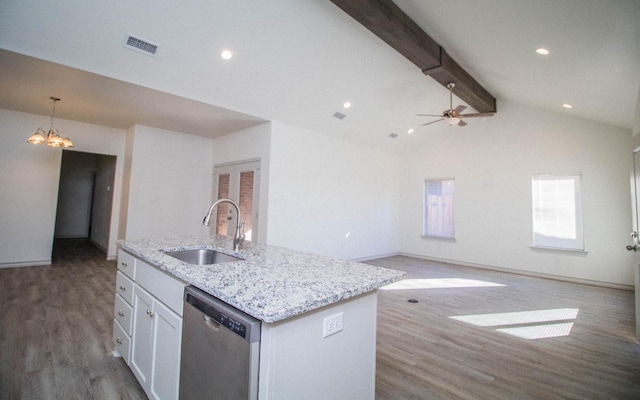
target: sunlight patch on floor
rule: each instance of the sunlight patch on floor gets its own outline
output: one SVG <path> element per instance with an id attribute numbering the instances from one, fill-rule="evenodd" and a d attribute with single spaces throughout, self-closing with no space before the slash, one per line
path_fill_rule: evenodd
<path id="1" fill-rule="evenodd" d="M 449 318 L 476 326 L 483 327 L 491 327 L 502 326 L 502 328 L 497 328 L 496 331 L 529 340 L 558 337 L 569 336 L 574 323 L 572 322 L 566 322 L 553 324 L 548 322 L 561 321 L 568 321 L 577 319 L 579 309 L 569 308 L 562 308 L 558 309 L 553 309 L 513 312 L 456 316 L 451 316 Z"/>
<path id="2" fill-rule="evenodd" d="M 576 319 L 578 314 L 579 309 L 566 308 L 554 309 L 515 312 L 487 314 L 483 314 L 459 316 L 451 316 L 450 318 L 478 326 L 486 327 L 491 326 L 513 325 L 545 322 Z"/>
<path id="3" fill-rule="evenodd" d="M 568 323 L 550 324 L 529 326 L 505 328 L 496 329 L 497 331 L 521 338 L 530 340 L 565 336 L 569 336 L 573 325 L 573 321 Z"/>
<path id="4" fill-rule="evenodd" d="M 407 279 L 379 288 L 382 290 L 395 290 L 418 289 L 456 288 L 487 287 L 495 287 L 506 286 L 506 285 L 490 282 L 478 280 L 455 278 L 444 278 L 440 279 Z"/>

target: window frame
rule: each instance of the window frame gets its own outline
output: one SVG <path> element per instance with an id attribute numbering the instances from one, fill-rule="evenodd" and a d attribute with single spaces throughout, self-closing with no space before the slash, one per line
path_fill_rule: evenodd
<path id="1" fill-rule="evenodd" d="M 571 172 L 569 173 L 551 173 L 533 174 L 531 181 L 531 190 L 532 232 L 532 243 L 531 247 L 536 248 L 580 252 L 585 252 L 584 237 L 583 206 L 582 172 Z M 555 236 L 546 236 L 537 231 L 541 221 L 537 217 L 541 208 L 535 206 L 540 203 L 536 182 L 541 181 L 552 181 L 569 180 L 573 180 L 573 210 L 574 226 L 571 227 L 575 234 L 574 238 Z M 559 214 L 563 211 L 557 207 L 554 211 Z"/>
<path id="2" fill-rule="evenodd" d="M 455 240 L 455 224 L 455 178 L 430 178 L 428 179 L 424 179 L 423 188 L 423 221 L 422 238 L 431 238 L 449 240 Z M 451 192 L 451 208 L 452 206 L 451 214 L 451 234 L 439 234 L 435 233 L 436 229 L 430 229 L 429 222 L 429 217 L 427 199 L 428 184 L 433 183 L 438 183 L 442 186 L 446 182 L 451 182 L 453 185 Z M 444 224 L 445 221 L 440 220 L 440 224 Z"/>

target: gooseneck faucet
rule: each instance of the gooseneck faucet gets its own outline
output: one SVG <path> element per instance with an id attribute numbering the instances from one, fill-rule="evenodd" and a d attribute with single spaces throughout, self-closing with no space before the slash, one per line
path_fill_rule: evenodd
<path id="1" fill-rule="evenodd" d="M 241 219 L 240 210 L 238 204 L 234 201 L 230 199 L 222 198 L 213 203 L 210 207 L 208 212 L 203 220 L 203 225 L 209 226 L 210 218 L 214 208 L 221 203 L 228 203 L 232 205 L 235 209 L 237 214 L 237 220 L 236 229 L 233 241 L 233 251 L 238 254 L 239 248 L 245 238 L 244 229 L 244 222 L 240 223 Z"/>

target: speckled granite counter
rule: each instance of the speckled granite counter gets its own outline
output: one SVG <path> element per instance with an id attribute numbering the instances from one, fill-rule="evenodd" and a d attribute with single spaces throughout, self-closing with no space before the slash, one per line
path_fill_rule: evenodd
<path id="1" fill-rule="evenodd" d="M 245 241 L 238 254 L 244 261 L 201 266 L 186 264 L 164 253 L 170 251 L 193 249 L 211 249 L 233 255 L 231 240 L 225 237 L 210 237 L 183 237 L 164 239 L 146 239 L 118 241 L 119 247 L 139 258 L 189 283 L 235 307 L 267 323 L 272 323 L 369 292 L 404 278 L 404 272 L 353 262 L 343 261 L 278 247 L 257 245 Z"/>

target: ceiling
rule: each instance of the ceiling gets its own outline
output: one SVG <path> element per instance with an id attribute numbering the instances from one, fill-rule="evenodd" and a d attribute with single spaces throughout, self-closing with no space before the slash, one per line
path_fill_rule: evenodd
<path id="1" fill-rule="evenodd" d="M 42 0 L 30 2 L 3 2 L 0 7 L 0 65 L 0 107 L 44 115 L 51 113 L 50 95 L 63 98 L 56 108 L 56 117 L 125 129 L 136 123 L 160 128 L 214 137 L 272 120 L 397 152 L 423 142 L 432 133 L 451 128 L 445 124 L 420 127 L 426 120 L 415 113 L 441 113 L 448 105 L 448 92 L 365 28 L 328 1 L 235 2 L 191 0 L 177 6 L 172 0 L 92 2 L 77 6 L 73 2 L 55 3 Z M 633 0 L 538 0 L 534 2 L 506 0 L 469 1 L 459 0 L 395 0 L 396 4 L 499 101 L 514 102 L 611 125 L 631 131 L 640 85 L 640 2 Z M 155 58 L 126 49 L 121 42 L 130 33 L 160 45 Z M 218 55 L 222 48 L 233 49 L 234 59 L 224 62 Z M 543 58 L 534 52 L 541 45 L 552 52 Z M 341 121 L 332 116 L 336 110 L 348 116 Z M 477 119 L 463 129 L 468 130 L 484 122 Z M 343 101 L 350 101 L 354 106 L 343 110 Z M 572 110 L 563 109 L 562 103 L 574 105 Z M 390 140 L 390 132 L 400 135 Z"/>
<path id="2" fill-rule="evenodd" d="M 266 120 L 125 82 L 0 49 L 0 93 L 5 93 L 0 98 L 0 108 L 9 109 L 36 114 L 51 115 L 53 102 L 45 95 L 51 93 L 62 100 L 56 104 L 56 116 L 67 119 L 127 130 L 134 123 L 158 128 L 210 137 L 220 136 L 266 122 Z"/>

